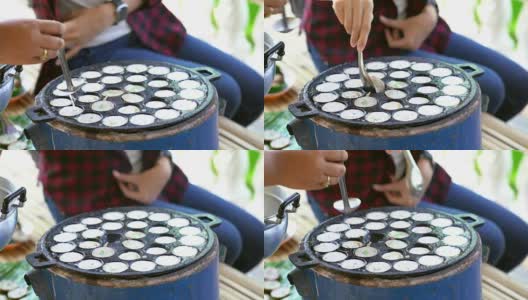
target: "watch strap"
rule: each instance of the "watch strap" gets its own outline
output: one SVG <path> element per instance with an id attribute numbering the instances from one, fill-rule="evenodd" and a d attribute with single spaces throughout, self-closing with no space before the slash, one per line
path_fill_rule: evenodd
<path id="1" fill-rule="evenodd" d="M 118 24 L 122 21 L 126 19 L 128 11 L 128 5 L 122 0 L 106 0 L 106 3 L 112 3 L 115 7 L 115 14 L 116 18 L 114 24 L 113 23 L 114 26 Z"/>

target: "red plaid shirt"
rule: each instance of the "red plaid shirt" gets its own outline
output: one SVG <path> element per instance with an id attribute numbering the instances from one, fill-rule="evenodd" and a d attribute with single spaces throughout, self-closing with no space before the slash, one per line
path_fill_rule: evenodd
<path id="1" fill-rule="evenodd" d="M 165 55 L 175 57 L 179 50 L 186 36 L 186 30 L 183 24 L 162 4 L 162 0 L 144 0 L 145 4 L 140 8 L 129 15 L 127 21 L 132 30 L 139 39 L 144 45 L 157 52 Z M 58 3 L 63 0 L 31 0 L 33 9 L 39 19 L 47 19 L 60 21 L 64 21 L 60 11 Z M 37 83 L 36 92 L 38 92 L 45 84 L 61 74 L 60 69 L 55 63 L 50 61 L 44 65 L 41 71 L 41 75 Z"/>
<path id="2" fill-rule="evenodd" d="M 373 184 L 381 184 L 391 182 L 390 176 L 394 174 L 395 168 L 391 157 L 384 151 L 348 151 L 348 159 L 346 163 L 347 170 L 346 175 L 347 188 L 349 196 L 359 198 L 363 201 L 358 209 L 364 209 L 392 205 L 387 200 L 382 192 L 375 191 L 372 187 Z M 446 200 L 448 189 L 451 183 L 451 178 L 442 167 L 436 164 L 431 182 L 423 198 L 424 201 L 438 203 L 442 203 Z M 337 199 L 341 199 L 340 191 L 338 185 L 334 185 L 325 189 L 317 191 L 310 191 L 309 193 L 318 203 L 323 211 L 330 216 L 338 215 L 340 213 L 333 208 L 333 204 Z M 420 155 L 421 151 L 413 151 L 413 156 L 417 159 Z"/>
<path id="3" fill-rule="evenodd" d="M 307 34 L 308 41 L 317 49 L 323 60 L 330 65 L 335 65 L 347 62 L 355 61 L 357 53 L 350 45 L 350 37 L 338 20 L 332 8 L 332 1 L 307 0 L 307 4 L 304 19 L 304 28 Z M 380 22 L 379 17 L 383 15 L 389 18 L 397 18 L 397 8 L 392 0 L 374 0 L 374 19 L 372 23 L 372 27 L 364 54 L 365 58 L 372 57 L 398 55 L 403 54 L 404 50 L 390 48 L 385 37 L 384 31 L 387 27 Z M 447 46 L 451 32 L 446 22 L 441 18 L 439 18 L 436 27 L 427 39 L 422 45 L 421 49 L 431 52 L 442 53 Z M 407 13 L 408 18 L 414 16 L 422 12 L 425 6 L 431 0 L 408 0 Z"/>
<path id="4" fill-rule="evenodd" d="M 39 178 L 43 185 L 45 195 L 53 200 L 61 212 L 67 216 L 113 207 L 140 205 L 137 201 L 126 198 L 121 191 L 111 171 L 130 172 L 132 167 L 128 158 L 124 151 L 40 151 L 38 163 L 40 171 Z M 173 171 L 170 179 L 160 195 L 160 199 L 171 202 L 180 202 L 188 186 L 188 181 L 182 170 L 173 164 Z M 143 151 L 142 156 L 143 171 L 152 168 L 160 157 L 160 151 Z"/>

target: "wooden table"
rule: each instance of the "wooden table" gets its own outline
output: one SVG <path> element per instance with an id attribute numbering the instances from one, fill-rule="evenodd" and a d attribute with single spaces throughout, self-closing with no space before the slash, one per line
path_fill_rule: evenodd
<path id="1" fill-rule="evenodd" d="M 263 136 L 253 132 L 224 117 L 219 117 L 219 134 L 220 150 L 256 149 L 263 149 Z"/>
<path id="2" fill-rule="evenodd" d="M 34 251 L 35 247 L 35 242 L 50 228 L 55 224 L 49 213 L 47 207 L 43 201 L 28 201 L 27 206 L 20 210 L 21 217 L 27 222 L 30 222 L 34 229 L 32 234 L 31 241 L 9 251 L 4 251 L 0 252 L 0 265 L 16 262 L 24 260 L 26 255 Z M 230 300 L 259 300 L 263 299 L 263 289 L 262 284 L 252 279 L 235 269 L 225 264 L 220 264 L 220 293 L 221 299 Z"/>
<path id="3" fill-rule="evenodd" d="M 514 281 L 501 271 L 488 264 L 483 264 L 482 269 L 482 285 L 483 299 L 488 300 L 524 300 L 528 299 L 528 287 L 522 286 Z M 296 227 L 296 231 L 292 239 L 283 244 L 281 248 L 272 256 L 266 260 L 276 262 L 288 259 L 288 255 L 298 250 L 299 243 L 308 232 L 317 225 L 317 221 L 310 209 L 309 204 L 305 202 L 299 208 L 295 214 L 291 214 L 289 220 L 290 224 L 295 223 Z"/>
<path id="4" fill-rule="evenodd" d="M 314 66 L 309 55 L 306 45 L 304 34 L 299 36 L 296 31 L 286 34 L 282 34 L 274 32 L 269 32 L 276 41 L 284 41 L 286 45 L 286 54 L 281 62 L 277 62 L 282 68 L 284 72 L 291 72 L 295 77 L 295 83 L 292 89 L 279 99 L 275 101 L 265 103 L 266 123 L 266 128 L 274 129 L 284 134 L 288 134 L 284 127 L 288 122 L 294 118 L 287 110 L 287 105 L 296 101 L 298 97 L 298 92 L 303 88 L 304 84 L 311 80 L 319 73 Z M 502 150 L 509 149 L 528 150 L 528 136 L 518 130 L 513 128 L 502 121 L 489 114 L 485 113 L 482 116 L 482 147 L 485 149 Z M 276 123 L 270 121 L 270 115 L 274 116 L 280 113 L 282 114 Z M 300 148 L 295 144 L 289 148 L 296 149 Z"/>

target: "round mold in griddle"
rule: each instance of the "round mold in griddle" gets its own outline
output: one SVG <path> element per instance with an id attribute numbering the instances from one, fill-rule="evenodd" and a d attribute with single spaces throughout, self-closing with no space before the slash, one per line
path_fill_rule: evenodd
<path id="1" fill-rule="evenodd" d="M 143 64 L 131 64 L 126 67 L 126 70 L 131 73 L 137 73 L 137 74 L 146 72 L 148 70 L 148 66 L 147 66 Z"/>
<path id="2" fill-rule="evenodd" d="M 173 109 L 158 109 L 160 110 L 156 111 L 155 116 L 156 118 L 165 120 L 174 119 L 180 116 L 181 114 L 182 113 L 178 111 Z"/>
<path id="3" fill-rule="evenodd" d="M 136 278 L 150 276 L 157 276 L 177 271 L 197 262 L 211 251 L 216 237 L 210 228 L 196 217 L 168 209 L 148 207 L 122 207 L 81 214 L 67 219 L 51 228 L 41 239 L 38 244 L 37 249 L 47 260 L 54 263 L 56 268 L 62 268 L 90 277 L 113 278 Z M 127 225 L 134 222 L 146 223 L 145 227 L 140 223 L 141 229 L 134 229 L 143 236 L 132 237 L 129 233 L 133 231 Z M 108 224 L 125 224 L 121 227 L 115 226 L 108 227 Z M 88 238 L 83 237 L 83 232 L 91 232 Z M 53 240 L 57 236 L 64 243 Z M 64 229 L 77 232 L 64 232 Z M 159 241 L 160 236 L 166 241 Z M 123 245 L 129 243 L 128 248 Z M 82 227 L 87 229 L 81 232 Z M 164 251 L 155 251 L 159 249 Z"/>
<path id="4" fill-rule="evenodd" d="M 84 94 L 86 95 L 79 96 L 77 100 L 80 102 L 85 103 L 93 103 L 102 100 L 101 97 L 96 94 Z"/>
<path id="5" fill-rule="evenodd" d="M 60 243 L 56 244 L 50 248 L 51 252 L 56 253 L 64 253 L 73 251 L 76 247 L 76 245 L 72 243 Z"/>
<path id="6" fill-rule="evenodd" d="M 51 102 L 57 98 L 67 99 L 69 95 L 62 76 L 47 84 L 37 97 L 37 107 L 41 107 L 48 115 L 54 117 L 56 121 L 88 131 L 103 132 L 137 132 L 158 129 L 176 125 L 194 118 L 213 104 L 217 96 L 216 90 L 209 80 L 202 74 L 192 69 L 173 64 L 161 62 L 133 61 L 119 61 L 99 64 L 80 68 L 72 71 L 72 77 L 76 79 L 77 89 L 71 95 L 75 101 L 75 106 L 80 108 L 87 114 L 93 112 L 91 104 L 106 98 L 114 105 L 113 109 L 94 110 L 100 115 L 101 120 L 77 118 L 81 113 L 76 109 L 75 114 L 59 115 L 60 108 L 66 108 L 72 106 L 65 100 Z M 161 99 L 166 100 L 166 106 L 170 107 L 177 100 L 192 100 L 193 107 L 189 109 L 183 109 L 177 113 L 170 111 L 159 113 L 152 122 L 129 122 L 128 118 L 124 119 L 118 114 L 128 115 L 135 114 L 140 112 L 154 117 L 160 107 L 149 107 L 146 103 Z M 140 110 L 128 113 L 126 107 L 132 104 L 136 105 Z"/>
<path id="7" fill-rule="evenodd" d="M 88 217 L 81 220 L 81 223 L 88 226 L 93 225 L 95 225 L 103 223 L 103 219 L 102 221 L 101 218 Z"/>
<path id="8" fill-rule="evenodd" d="M 381 257 L 385 260 L 391 261 L 400 260 L 398 259 L 403 259 L 404 257 L 402 253 L 398 251 L 391 251 L 384 253 Z"/>
<path id="9" fill-rule="evenodd" d="M 358 74 L 356 64 L 345 64 L 336 66 L 321 73 L 310 82 L 306 84 L 301 94 L 299 101 L 303 103 L 312 116 L 317 117 L 353 128 L 377 128 L 392 129 L 429 124 L 461 112 L 464 107 L 479 99 L 478 86 L 474 79 L 461 68 L 444 62 L 425 58 L 393 57 L 369 59 L 366 64 L 374 62 L 375 71 L 386 75 L 382 80 L 386 85 L 385 93 L 378 93 L 363 86 Z M 323 110 L 324 104 L 347 100 L 347 110 L 362 110 L 364 114 L 355 114 L 350 117 L 341 114 L 342 110 Z M 392 107 L 386 103 L 396 100 L 404 106 L 396 108 L 405 110 L 394 117 L 382 108 Z M 445 105 L 423 106 L 427 104 L 433 104 L 433 100 L 443 96 L 456 96 L 461 101 L 448 101 L 445 97 L 440 100 Z M 375 98 L 374 104 L 363 105 L 363 101 L 354 101 L 363 96 Z"/>
<path id="10" fill-rule="evenodd" d="M 110 90 L 106 90 L 100 94 L 106 98 L 119 97 L 123 95 L 124 93 L 124 91 L 117 89 L 108 89 Z"/>
<path id="11" fill-rule="evenodd" d="M 165 102 L 156 100 L 152 100 L 154 101 L 150 101 L 145 104 L 146 107 L 154 109 L 158 109 L 166 107 L 168 105 Z"/>
<path id="12" fill-rule="evenodd" d="M 100 260 L 92 259 L 87 259 L 80 261 L 77 265 L 80 269 L 85 270 L 93 270 L 99 268 L 103 265 L 101 261 Z"/>
<path id="13" fill-rule="evenodd" d="M 138 113 L 141 111 L 139 107 L 135 105 L 125 105 L 127 106 L 123 106 L 118 109 L 118 112 L 125 115 L 130 115 Z"/>
<path id="14" fill-rule="evenodd" d="M 89 124 L 96 123 L 102 120 L 102 119 L 101 115 L 93 113 L 85 113 L 85 114 L 78 115 L 76 119 L 79 123 L 84 124 Z"/>
<path id="15" fill-rule="evenodd" d="M 155 263 L 162 266 L 173 266 L 178 264 L 181 262 L 181 258 L 173 255 L 164 255 L 160 256 L 155 259 Z"/>
<path id="16" fill-rule="evenodd" d="M 152 247 L 145 250 L 146 255 L 147 254 L 156 256 L 165 254 L 169 251 L 165 248 L 159 247 Z"/>
<path id="17" fill-rule="evenodd" d="M 75 106 L 68 106 L 61 108 L 58 113 L 63 117 L 74 117 L 79 115 L 83 113 L 83 109 L 81 107 Z"/>
<path id="18" fill-rule="evenodd" d="M 91 105 L 91 109 L 96 112 L 103 112 L 110 111 L 114 109 L 114 105 L 112 102 L 108 101 L 97 101 L 99 102 L 95 102 Z"/>
<path id="19" fill-rule="evenodd" d="M 321 223 L 305 236 L 301 247 L 309 259 L 321 267 L 342 273 L 352 277 L 398 278 L 419 276 L 436 272 L 449 267 L 462 260 L 475 250 L 478 242 L 478 236 L 474 230 L 465 223 L 461 218 L 438 211 L 422 208 L 385 207 L 353 212 L 349 214 L 336 216 Z M 384 228 L 377 230 L 369 230 L 366 225 L 374 222 L 386 224 Z M 445 225 L 452 222 L 452 226 L 446 227 L 434 227 L 430 221 L 446 219 L 450 221 L 436 221 L 437 225 Z M 328 230 L 340 229 L 342 223 L 350 226 L 350 230 L 334 232 Z M 364 231 L 365 234 L 348 236 L 345 234 L 351 230 Z M 427 228 L 432 230 L 414 232 L 413 228 Z M 348 266 L 342 263 L 350 260 L 354 261 Z M 450 235 L 443 232 L 444 228 L 456 228 L 447 230 Z M 402 225 L 394 228 L 394 223 Z"/>
<path id="20" fill-rule="evenodd" d="M 109 85 L 118 84 L 122 82 L 123 80 L 123 78 L 119 76 L 106 76 L 102 78 L 101 79 L 101 83 L 106 84 L 104 85 Z"/>
<path id="21" fill-rule="evenodd" d="M 147 85 L 150 87 L 155 88 L 163 88 L 168 86 L 169 84 L 169 82 L 165 80 L 160 80 L 159 79 L 155 80 L 149 81 Z"/>
<path id="22" fill-rule="evenodd" d="M 63 107 L 68 106 L 72 104 L 71 100 L 66 98 L 56 98 L 50 101 L 50 105 L 56 107 Z"/>
<path id="23" fill-rule="evenodd" d="M 339 97 L 337 94 L 333 93 L 319 93 L 314 96 L 313 101 L 320 103 L 326 103 L 334 101 L 338 99 Z"/>

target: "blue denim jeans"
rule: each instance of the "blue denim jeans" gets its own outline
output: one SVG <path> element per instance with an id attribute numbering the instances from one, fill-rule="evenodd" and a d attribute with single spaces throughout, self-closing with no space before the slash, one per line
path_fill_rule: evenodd
<path id="1" fill-rule="evenodd" d="M 452 214 L 461 214 L 469 212 L 477 215 L 484 219 L 484 225 L 476 228 L 485 246 L 489 247 L 489 263 L 506 272 L 511 270 L 522 262 L 528 254 L 528 242 L 525 238 L 528 234 L 528 224 L 519 217 L 499 204 L 487 199 L 472 191 L 459 185 L 452 183 L 449 189 L 446 202 L 441 205 L 423 201 L 419 203 L 418 207 L 428 208 L 437 210 Z M 318 220 L 322 221 L 328 218 L 312 197 L 308 196 L 308 200 L 313 211 Z"/>
<path id="2" fill-rule="evenodd" d="M 528 71 L 507 57 L 470 39 L 452 32 L 447 48 L 444 53 L 440 54 L 428 52 L 422 50 L 412 51 L 402 51 L 399 55 L 406 56 L 421 57 L 435 59 L 454 64 L 466 63 L 470 62 L 478 65 L 484 70 L 484 74 L 475 78 L 479 84 L 483 94 L 489 95 L 490 101 L 488 107 L 488 112 L 505 121 L 510 119 L 522 111 L 528 102 Z M 308 45 L 313 62 L 319 71 L 323 71 L 330 67 L 321 57 L 317 50 L 312 45 Z"/>
<path id="3" fill-rule="evenodd" d="M 220 79 L 212 82 L 217 89 L 219 96 L 227 101 L 225 115 L 244 126 L 249 124 L 260 116 L 263 111 L 262 90 L 263 76 L 237 59 L 206 43 L 188 34 L 176 58 L 168 56 L 153 51 L 142 44 L 134 34 L 130 34 L 103 45 L 82 50 L 69 61 L 70 68 L 75 68 L 109 61 L 132 60 L 146 60 L 167 62 L 192 68 L 205 65 L 217 69 L 223 75 Z"/>
<path id="4" fill-rule="evenodd" d="M 222 219 L 222 224 L 212 229 L 217 235 L 221 244 L 227 248 L 226 255 L 226 262 L 242 272 L 247 272 L 257 265 L 263 257 L 263 236 L 264 226 L 262 222 L 239 207 L 195 185 L 190 184 L 185 194 L 183 200 L 180 204 L 175 204 L 160 200 L 155 201 L 151 206 L 166 208 L 176 210 L 187 214 L 210 213 Z M 58 208 L 50 197 L 46 197 L 46 202 L 50 211 L 56 222 L 60 222 L 66 218 Z"/>

